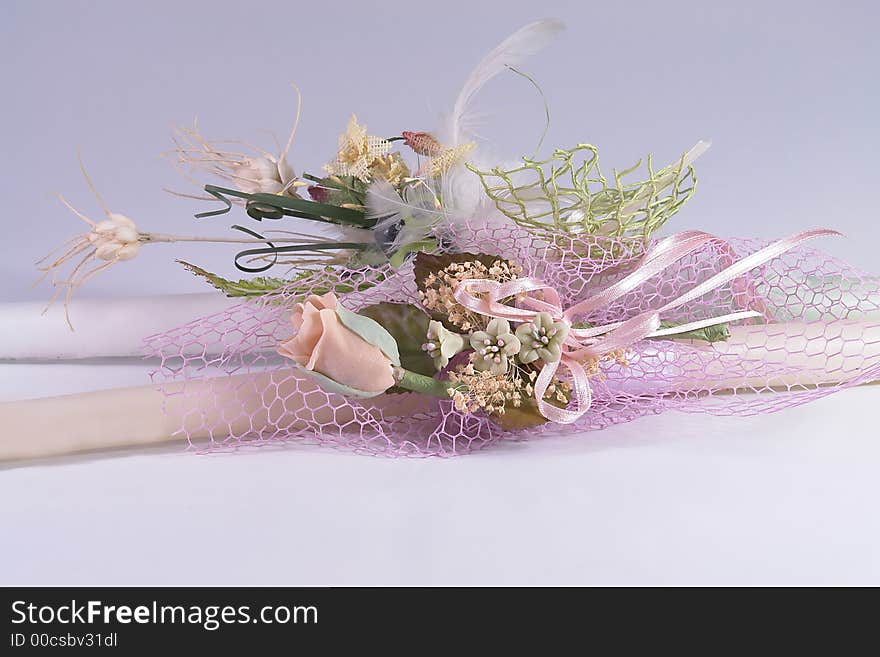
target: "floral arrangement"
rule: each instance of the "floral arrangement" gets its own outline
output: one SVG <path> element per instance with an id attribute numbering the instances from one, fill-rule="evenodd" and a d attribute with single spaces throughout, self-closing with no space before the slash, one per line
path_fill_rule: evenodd
<path id="1" fill-rule="evenodd" d="M 666 409 L 724 413 L 763 412 L 801 403 L 838 389 L 880 378 L 880 283 L 805 245 L 835 231 L 811 230 L 768 244 L 753 240 L 725 240 L 690 229 L 659 239 L 653 236 L 696 192 L 695 161 L 709 146 L 702 140 L 670 165 L 655 167 L 652 157 L 629 168 L 602 172 L 596 147 L 581 143 L 541 158 L 536 154 L 511 162 L 494 162 L 470 129 L 472 98 L 494 76 L 510 72 L 541 88 L 517 66 L 557 37 L 563 27 L 556 21 L 538 21 L 522 28 L 491 50 L 467 79 L 446 120 L 435 130 L 375 136 L 353 115 L 319 174 L 297 173 L 287 160 L 300 120 L 301 96 L 290 137 L 277 154 L 232 141 L 206 139 L 196 127 L 177 130 L 170 157 L 187 179 L 198 183 L 203 192 L 179 195 L 221 205 L 195 215 L 213 221 L 240 206 L 255 224 L 232 226 L 235 236 L 206 238 L 145 232 L 126 216 L 110 210 L 82 169 L 106 216 L 97 222 L 63 201 L 89 228 L 40 264 L 66 302 L 83 283 L 117 263 L 133 259 L 148 244 L 199 241 L 242 245 L 233 262 L 247 277 L 233 282 L 186 261 L 183 265 L 240 304 L 146 338 L 147 353 L 160 361 L 155 377 L 165 390 L 164 410 L 171 423 L 164 431 L 221 447 L 309 441 L 392 455 L 455 455 L 505 439 L 604 426 Z M 265 230 L 269 223 L 296 229 Z"/>
<path id="2" fill-rule="evenodd" d="M 338 140 L 338 150 L 322 167 L 321 174 L 296 173 L 288 158 L 301 118 L 302 97 L 296 85 L 297 111 L 289 137 L 280 152 L 273 153 L 237 140 L 205 138 L 197 126 L 176 129 L 168 156 L 184 178 L 202 188 L 202 194 L 171 192 L 181 197 L 222 204 L 222 208 L 198 212 L 198 220 L 222 216 L 241 205 L 255 225 L 231 225 L 237 237 L 199 237 L 142 231 L 128 216 L 109 210 L 81 163 L 83 174 L 104 212 L 104 220 L 95 221 L 60 199 L 90 229 L 38 263 L 59 294 L 65 294 L 66 306 L 79 286 L 117 263 L 133 259 L 145 245 L 181 242 L 233 243 L 248 246 L 234 256 L 235 266 L 245 274 L 262 274 L 277 267 L 286 269 L 282 276 L 227 280 L 185 260 L 180 263 L 231 297 L 258 297 L 301 280 L 303 291 L 327 268 L 373 266 L 389 263 L 396 268 L 415 253 L 456 252 L 456 229 L 478 217 L 486 224 L 511 222 L 550 240 L 557 235 L 600 235 L 644 240 L 663 225 L 694 194 L 696 180 L 692 164 L 709 146 L 703 140 L 674 163 L 656 170 L 649 155 L 643 176 L 638 176 L 641 162 L 622 171 L 614 170 L 610 180 L 600 171 L 597 148 L 582 143 L 569 150 L 558 149 L 546 161 L 525 157 L 509 168 L 488 162 L 468 128 L 470 102 L 482 86 L 501 72 L 512 72 L 539 86 L 515 66 L 554 39 L 563 28 L 559 21 L 545 20 L 527 25 L 490 52 L 468 78 L 449 117 L 436 133 L 404 130 L 394 136 L 373 136 L 354 114 Z M 267 222 L 290 220 L 298 230 L 256 231 Z M 211 176 L 224 186 L 199 180 L 203 176 Z"/>

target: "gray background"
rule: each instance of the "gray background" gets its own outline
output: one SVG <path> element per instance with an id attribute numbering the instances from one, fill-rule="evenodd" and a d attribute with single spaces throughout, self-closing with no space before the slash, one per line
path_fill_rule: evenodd
<path id="1" fill-rule="evenodd" d="M 668 228 L 701 228 L 724 236 L 753 235 L 775 237 L 813 226 L 838 227 L 849 239 L 824 241 L 822 246 L 872 271 L 876 236 L 880 98 L 877 81 L 880 46 L 876 35 L 879 13 L 874 2 L 655 2 L 351 2 L 323 3 L 273 2 L 59 2 L 3 0 L 0 4 L 0 76 L 4 90 L 0 184 L 4 201 L 0 299 L 45 298 L 48 289 L 29 290 L 33 261 L 82 227 L 51 195 L 60 190 L 92 217 L 101 213 L 79 174 L 75 150 L 80 146 L 90 173 L 111 207 L 132 217 L 144 230 L 226 235 L 229 223 L 246 219 L 242 214 L 199 225 L 191 216 L 205 205 L 168 196 L 162 187 L 192 191 L 159 154 L 170 146 L 170 125 L 198 118 L 206 135 L 243 138 L 271 146 L 270 131 L 285 137 L 294 116 L 294 94 L 287 84 L 294 79 L 304 93 L 303 122 L 290 158 L 297 171 L 315 171 L 334 154 L 337 136 L 353 111 L 378 135 L 432 128 L 451 105 L 465 76 L 486 51 L 523 23 L 546 16 L 562 18 L 569 28 L 559 41 L 523 67 L 541 83 L 553 110 L 547 146 L 596 143 L 606 166 L 624 167 L 649 152 L 668 162 L 700 138 L 710 137 L 715 145 L 699 164 L 699 193 Z M 179 256 L 230 274 L 232 247 L 158 245 L 89 284 L 83 295 L 204 289 L 172 261 Z M 543 126 L 543 107 L 528 83 L 511 74 L 489 84 L 479 102 L 488 123 L 482 131 L 502 156 L 530 153 Z"/>

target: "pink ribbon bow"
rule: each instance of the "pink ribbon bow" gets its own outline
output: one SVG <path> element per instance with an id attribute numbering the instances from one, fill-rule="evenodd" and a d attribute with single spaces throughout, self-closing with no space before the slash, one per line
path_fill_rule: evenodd
<path id="1" fill-rule="evenodd" d="M 720 238 L 701 231 L 684 231 L 661 240 L 645 253 L 637 269 L 595 295 L 564 310 L 557 290 L 534 278 L 523 278 L 504 283 L 487 279 L 470 279 L 459 282 L 454 293 L 455 299 L 463 306 L 483 316 L 519 322 L 531 322 L 542 312 L 548 313 L 556 322 L 562 322 L 568 326 L 568 333 L 561 346 L 561 355 L 558 361 L 544 363 L 534 384 L 534 394 L 539 412 L 549 421 L 562 424 L 573 423 L 587 412 L 591 404 L 592 393 L 584 363 L 594 361 L 613 351 L 627 348 L 648 337 L 659 337 L 677 334 L 760 315 L 752 310 L 731 313 L 660 330 L 661 314 L 686 304 L 815 237 L 841 234 L 824 228 L 800 233 L 773 243 L 737 261 L 661 307 L 644 312 L 627 320 L 586 328 L 572 328 L 572 320 L 608 305 L 676 262 L 700 249 L 707 243 Z M 561 364 L 569 370 L 574 408 L 559 408 L 545 401 L 544 397 Z M 513 298 L 518 306 L 505 305 L 500 300 Z M 542 291 L 540 299 L 533 295 Z"/>

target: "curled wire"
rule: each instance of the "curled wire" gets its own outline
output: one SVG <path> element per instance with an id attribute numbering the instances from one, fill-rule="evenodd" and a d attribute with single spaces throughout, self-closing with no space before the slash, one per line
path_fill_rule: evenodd
<path id="1" fill-rule="evenodd" d="M 243 250 L 235 255 L 234 262 L 236 268 L 245 273 L 261 273 L 267 271 L 277 264 L 278 258 L 277 247 L 270 241 L 266 241 L 266 248 L 251 249 Z M 273 255 L 272 261 L 260 267 L 253 267 L 239 263 L 240 258 L 252 256 L 260 256 L 262 255 Z M 239 231 L 261 240 L 266 238 L 255 231 L 239 225 L 233 225 L 231 228 Z"/>
<path id="2" fill-rule="evenodd" d="M 367 219 L 363 212 L 286 196 L 262 193 L 251 194 L 212 185 L 204 185 L 205 192 L 225 204 L 223 208 L 196 214 L 196 219 L 223 215 L 231 211 L 233 203 L 229 196 L 246 200 L 246 213 L 256 221 L 281 219 L 286 216 L 304 218 L 326 223 L 348 225 L 368 229 L 375 223 L 375 219 Z M 234 262 L 237 269 L 246 273 L 263 273 L 278 264 L 280 254 L 310 251 L 351 250 L 366 250 L 370 245 L 361 242 L 311 243 L 278 246 L 258 232 L 240 225 L 232 225 L 233 229 L 265 242 L 265 246 L 245 249 L 236 254 Z M 242 259 L 264 259 L 270 257 L 268 264 L 254 266 L 243 263 Z"/>
<path id="3" fill-rule="evenodd" d="M 321 222 L 366 228 L 370 228 L 376 223 L 375 219 L 367 218 L 363 211 L 310 201 L 295 197 L 264 193 L 250 194 L 231 189 L 205 184 L 204 191 L 225 204 L 225 208 L 195 214 L 196 219 L 222 215 L 231 211 L 232 203 L 229 196 L 247 200 L 246 209 L 249 216 L 258 221 L 265 219 L 277 220 L 285 216 L 304 218 Z"/>
<path id="4" fill-rule="evenodd" d="M 216 188 L 210 185 L 205 185 L 205 191 L 209 194 L 225 204 L 225 207 L 217 210 L 203 212 L 201 213 L 195 214 L 195 218 L 201 219 L 213 216 L 217 216 L 225 214 L 231 211 L 232 207 L 232 201 L 230 200 L 220 191 L 223 188 Z"/>
<path id="5" fill-rule="evenodd" d="M 358 250 L 362 251 L 368 249 L 369 245 L 357 242 L 344 242 L 317 244 L 312 243 L 277 246 L 262 235 L 248 228 L 238 225 L 233 225 L 232 228 L 260 240 L 265 240 L 267 246 L 263 247 L 246 249 L 236 254 L 234 261 L 236 268 L 245 273 L 262 273 L 267 271 L 277 264 L 279 254 L 293 253 L 307 251 L 348 250 Z M 260 258 L 271 255 L 271 261 L 264 265 L 256 267 L 241 263 L 240 260 L 244 258 Z"/>

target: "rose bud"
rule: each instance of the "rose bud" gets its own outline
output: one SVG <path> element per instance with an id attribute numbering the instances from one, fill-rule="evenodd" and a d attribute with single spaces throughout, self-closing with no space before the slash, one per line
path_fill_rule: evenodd
<path id="1" fill-rule="evenodd" d="M 355 397 L 371 397 L 382 393 L 396 384 L 393 367 L 400 365 L 397 345 L 393 337 L 381 326 L 373 320 L 350 311 L 338 304 L 336 296 L 331 292 L 322 296 L 312 295 L 303 303 L 298 303 L 290 319 L 297 333 L 278 347 L 278 352 L 293 361 L 317 380 L 325 390 Z"/>

